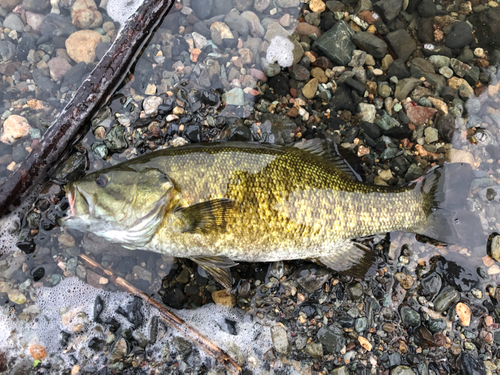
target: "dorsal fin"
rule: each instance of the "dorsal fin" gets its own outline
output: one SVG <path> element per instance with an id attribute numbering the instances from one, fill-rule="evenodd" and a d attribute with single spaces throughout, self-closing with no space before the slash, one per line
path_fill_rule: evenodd
<path id="1" fill-rule="evenodd" d="M 294 144 L 293 147 L 295 147 L 319 156 L 347 174 L 355 181 L 362 182 L 362 178 L 363 170 L 358 160 L 355 155 L 341 149 L 336 143 L 329 139 L 314 138 L 309 140 L 303 140 Z"/>

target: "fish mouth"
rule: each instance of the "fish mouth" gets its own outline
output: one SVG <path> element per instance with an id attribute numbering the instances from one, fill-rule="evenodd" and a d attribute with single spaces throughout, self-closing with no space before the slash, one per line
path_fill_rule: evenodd
<path id="1" fill-rule="evenodd" d="M 63 220 L 67 220 L 78 216 L 84 214 L 90 214 L 90 196 L 79 189 L 74 185 L 72 184 L 67 186 L 67 191 L 66 195 L 68 200 L 69 205 L 69 209 L 66 217 L 62 218 Z M 79 209 L 76 204 L 78 198 L 79 200 Z"/>

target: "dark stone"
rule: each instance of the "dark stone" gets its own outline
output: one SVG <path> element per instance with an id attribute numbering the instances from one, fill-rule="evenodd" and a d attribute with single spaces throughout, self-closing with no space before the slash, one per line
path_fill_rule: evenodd
<path id="1" fill-rule="evenodd" d="M 184 38 L 177 38 L 173 40 L 172 51 L 172 56 L 175 57 L 180 56 L 182 52 L 186 51 L 186 53 L 189 49 L 189 46 L 187 42 L 186 42 Z"/>
<path id="2" fill-rule="evenodd" d="M 24 160 L 28 154 L 28 151 L 24 148 L 22 144 L 20 144 L 13 148 L 12 155 L 12 160 L 16 162 L 17 163 L 24 161 Z"/>
<path id="3" fill-rule="evenodd" d="M 289 68 L 291 77 L 296 80 L 299 81 L 305 81 L 309 79 L 310 75 L 310 74 L 309 70 L 305 67 L 299 64 L 294 64 L 293 66 Z"/>
<path id="4" fill-rule="evenodd" d="M 49 78 L 43 74 L 43 72 L 39 69 L 34 69 L 32 73 L 35 84 L 43 91 L 48 92 L 52 92 L 56 90 L 57 89 L 57 85 Z"/>
<path id="5" fill-rule="evenodd" d="M 384 36 L 390 32 L 390 31 L 386 24 L 380 19 L 379 19 L 374 22 L 374 25 L 379 33 Z"/>
<path id="6" fill-rule="evenodd" d="M 390 65 L 389 66 L 387 74 L 390 77 L 394 76 L 400 79 L 410 78 L 410 73 L 406 64 L 402 59 L 397 59 Z"/>
<path id="7" fill-rule="evenodd" d="M 349 77 L 344 80 L 345 84 L 350 87 L 354 90 L 360 95 L 363 95 L 365 91 L 365 85 L 362 83 L 353 79 Z"/>
<path id="8" fill-rule="evenodd" d="M 113 152 L 121 152 L 129 146 L 125 137 L 125 130 L 124 126 L 120 125 L 116 125 L 109 131 L 104 140 L 104 143 L 109 150 Z"/>
<path id="9" fill-rule="evenodd" d="M 403 306 L 401 309 L 401 318 L 404 324 L 409 325 L 413 327 L 417 327 L 419 326 L 421 322 L 421 318 L 419 313 L 408 306 Z"/>
<path id="10" fill-rule="evenodd" d="M 480 71 L 478 67 L 476 66 L 472 66 L 470 70 L 467 71 L 464 78 L 472 87 L 475 87 L 479 80 L 480 76 Z"/>
<path id="11" fill-rule="evenodd" d="M 209 18 L 212 12 L 213 8 L 213 0 L 192 0 L 191 3 L 191 7 L 194 12 L 199 19 L 202 20 Z"/>
<path id="12" fill-rule="evenodd" d="M 222 331 L 226 332 L 232 335 L 238 335 L 237 324 L 237 322 L 229 319 L 225 318 L 223 322 L 218 326 L 220 327 Z"/>
<path id="13" fill-rule="evenodd" d="M 290 92 L 290 88 L 288 84 L 288 80 L 283 75 L 279 74 L 270 79 L 268 82 L 269 86 L 273 89 L 276 95 L 285 96 Z"/>
<path id="14" fill-rule="evenodd" d="M 425 45 L 421 50 L 424 55 L 428 57 L 428 56 L 437 55 L 441 55 L 449 57 L 453 57 L 453 53 L 451 49 L 450 48 L 443 45 L 432 45 L 432 48 L 425 48 Z"/>
<path id="15" fill-rule="evenodd" d="M 16 45 L 13 43 L 9 41 L 0 41 L 0 55 L 3 61 L 6 61 L 13 60 L 16 55 Z"/>
<path id="16" fill-rule="evenodd" d="M 346 339 L 344 338 L 342 330 L 334 326 L 326 327 L 328 326 L 324 326 L 318 331 L 317 335 L 318 339 L 323 345 L 327 351 L 333 354 L 340 354 L 341 350 L 346 344 Z"/>
<path id="17" fill-rule="evenodd" d="M 466 352 L 462 352 L 459 358 L 460 368 L 460 375 L 486 375 L 487 371 L 483 361 L 480 360 L 476 357 L 470 353 Z"/>
<path id="18" fill-rule="evenodd" d="M 337 22 L 332 12 L 323 12 L 321 15 L 320 28 L 325 32 L 331 29 Z"/>
<path id="19" fill-rule="evenodd" d="M 434 67 L 428 60 L 421 58 L 414 58 L 411 63 L 410 68 L 411 76 L 415 78 L 421 78 L 426 73 L 435 73 L 435 71 Z"/>
<path id="20" fill-rule="evenodd" d="M 173 32 L 177 32 L 179 28 L 179 20 L 180 18 L 178 13 L 170 13 L 165 16 L 165 17 L 161 25 L 161 29 L 165 29 L 169 30 Z M 198 23 L 202 24 L 201 22 Z"/>
<path id="21" fill-rule="evenodd" d="M 42 36 L 52 36 L 56 35 L 69 37 L 68 36 L 77 31 L 76 27 L 72 25 L 70 17 L 66 17 L 62 15 L 53 13 L 49 13 L 43 20 L 39 29 Z"/>
<path id="22" fill-rule="evenodd" d="M 433 24 L 433 20 L 429 18 L 421 18 L 418 20 L 417 29 L 417 36 L 418 40 L 422 43 L 428 43 L 435 44 L 434 40 L 433 31 L 434 33 Z"/>
<path id="23" fill-rule="evenodd" d="M 500 47 L 500 8 L 490 8 L 483 12 L 478 13 L 474 13 L 469 17 L 469 21 L 471 22 L 474 27 L 475 35 L 480 45 L 487 45 L 493 48 L 497 48 Z"/>
<path id="24" fill-rule="evenodd" d="M 100 316 L 102 313 L 104 309 L 104 302 L 101 296 L 97 295 L 94 304 L 93 317 L 94 321 L 98 323 L 102 322 Z"/>
<path id="25" fill-rule="evenodd" d="M 446 37 L 445 42 L 446 46 L 452 49 L 458 49 L 462 48 L 471 43 L 473 39 L 472 30 L 467 22 L 459 22 L 452 25 L 450 32 Z"/>
<path id="26" fill-rule="evenodd" d="M 23 33 L 21 41 L 18 43 L 17 48 L 17 58 L 20 60 L 26 60 L 27 57 L 30 50 L 32 49 L 36 50 L 36 42 L 37 36 L 33 34 L 29 33 Z"/>
<path id="27" fill-rule="evenodd" d="M 212 13 L 214 16 L 221 15 L 226 15 L 228 11 L 229 10 L 233 8 L 233 4 L 232 0 L 216 0 L 214 4 L 214 8 Z"/>
<path id="28" fill-rule="evenodd" d="M 339 85 L 337 89 L 334 93 L 329 103 L 330 105 L 331 111 L 346 110 L 353 112 L 355 111 L 355 106 L 349 91 L 345 85 Z"/>
<path id="29" fill-rule="evenodd" d="M 375 139 L 379 138 L 382 134 L 381 129 L 375 124 L 369 122 L 363 121 L 359 124 L 359 125 L 361 129 L 365 130 L 364 131 L 370 138 Z"/>
<path id="30" fill-rule="evenodd" d="M 434 272 L 422 279 L 421 283 L 422 289 L 422 295 L 431 300 L 432 299 L 438 294 L 440 290 L 442 285 L 442 281 L 440 275 Z"/>
<path id="31" fill-rule="evenodd" d="M 211 39 L 211 33 L 209 29 L 201 22 L 197 22 L 193 27 L 193 31 L 194 31 L 202 35 L 208 39 Z M 178 16 L 175 14 L 171 14 L 176 17 Z"/>
<path id="32" fill-rule="evenodd" d="M 201 124 L 193 124 L 186 126 L 186 127 L 183 134 L 193 143 L 198 143 L 202 141 L 202 128 Z"/>
<path id="33" fill-rule="evenodd" d="M 80 85 L 83 80 L 90 72 L 87 68 L 87 64 L 84 62 L 80 62 L 72 67 L 64 76 L 61 88 L 62 87 L 76 86 Z"/>
<path id="34" fill-rule="evenodd" d="M 242 125 L 238 125 L 230 127 L 229 132 L 230 133 L 228 139 L 230 141 L 238 141 L 247 142 L 252 140 L 252 136 L 251 131 L 248 126 Z"/>
<path id="35" fill-rule="evenodd" d="M 42 13 L 48 8 L 50 4 L 50 0 L 23 0 L 22 4 L 22 8 L 26 11 L 28 11 L 38 13 Z"/>
<path id="36" fill-rule="evenodd" d="M 350 26 L 344 21 L 339 21 L 329 30 L 322 35 L 313 43 L 312 48 L 329 58 L 334 64 L 345 66 L 350 62 L 352 53 L 356 47 L 352 42 L 351 38 L 354 34 L 354 32 Z"/>
<path id="37" fill-rule="evenodd" d="M 373 4 L 373 8 L 383 19 L 387 23 L 392 22 L 399 14 L 402 8 L 403 0 L 382 0 Z"/>
<path id="38" fill-rule="evenodd" d="M 458 90 L 453 88 L 449 86 L 447 86 L 441 90 L 441 96 L 445 102 L 449 103 L 458 98 Z"/>
<path id="39" fill-rule="evenodd" d="M 437 8 L 436 5 L 433 0 L 421 0 L 421 1 L 418 7 L 418 12 L 420 16 L 426 18 L 430 18 L 435 16 L 437 12 Z"/>
<path id="40" fill-rule="evenodd" d="M 105 341 L 95 337 L 94 337 L 89 340 L 88 347 L 93 350 L 97 352 L 97 351 L 101 351 L 103 349 L 105 342 Z"/>
<path id="41" fill-rule="evenodd" d="M 458 57 L 457 55 L 457 59 L 466 64 L 472 64 L 475 59 L 475 57 L 472 51 L 469 47 L 470 46 L 467 46 L 463 48 L 462 51 Z"/>
<path id="42" fill-rule="evenodd" d="M 396 31 L 390 32 L 386 37 L 389 43 L 396 54 L 399 58 L 405 61 L 412 55 L 416 48 L 416 44 L 406 30 L 401 29 Z"/>
<path id="43" fill-rule="evenodd" d="M 174 337 L 170 342 L 174 350 L 179 353 L 181 357 L 185 360 L 191 354 L 193 347 L 191 342 L 181 337 Z"/>
<path id="44" fill-rule="evenodd" d="M 383 40 L 368 32 L 357 32 L 352 38 L 353 41 L 360 49 L 365 51 L 370 54 L 375 58 L 380 59 L 384 57 L 387 53 L 387 44 Z"/>

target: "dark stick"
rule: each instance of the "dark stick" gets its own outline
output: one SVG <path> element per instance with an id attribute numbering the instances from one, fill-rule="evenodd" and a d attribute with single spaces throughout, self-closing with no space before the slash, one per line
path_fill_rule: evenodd
<path id="1" fill-rule="evenodd" d="M 142 48 L 174 4 L 175 0 L 145 0 L 136 12 L 126 23 L 111 47 L 79 88 L 75 95 L 62 111 L 17 170 L 0 186 L 0 217 L 12 212 L 32 190 L 36 186 L 43 181 L 67 150 L 76 140 L 85 135 L 92 118 L 101 106 L 105 104 L 131 67 Z"/>
<path id="2" fill-rule="evenodd" d="M 147 294 L 139 290 L 122 278 L 118 276 L 114 275 L 112 271 L 104 268 L 97 262 L 85 255 L 81 254 L 78 256 L 85 265 L 93 270 L 100 275 L 109 279 L 112 283 L 126 291 L 141 298 L 147 303 L 155 307 L 160 313 L 162 318 L 169 324 L 181 332 L 184 336 L 200 345 L 202 349 L 220 363 L 232 374 L 239 374 L 241 370 L 240 366 L 225 352 L 210 340 L 192 327 L 161 304 L 147 295 Z"/>

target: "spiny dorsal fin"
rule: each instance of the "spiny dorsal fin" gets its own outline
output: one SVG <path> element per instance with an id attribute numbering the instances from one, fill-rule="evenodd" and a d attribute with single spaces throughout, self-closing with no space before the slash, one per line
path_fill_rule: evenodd
<path id="1" fill-rule="evenodd" d="M 296 143 L 292 146 L 319 156 L 347 174 L 355 181 L 362 181 L 361 175 L 363 174 L 363 170 L 358 160 L 355 155 L 343 150 L 334 142 L 328 139 L 315 138 L 310 140 L 305 140 Z"/>
<path id="2" fill-rule="evenodd" d="M 216 230 L 221 231 L 225 229 L 228 219 L 238 214 L 238 205 L 234 200 L 226 199 L 217 199 L 203 202 L 179 209 L 174 213 L 182 220 L 181 232 L 200 233 L 205 233 Z"/>
<path id="3" fill-rule="evenodd" d="M 220 256 L 211 256 L 213 257 L 208 257 L 190 258 L 195 262 L 207 272 L 213 276 L 220 284 L 226 288 L 231 288 L 232 284 L 232 277 L 230 271 L 230 267 L 237 265 L 237 263 L 228 258 Z"/>
<path id="4" fill-rule="evenodd" d="M 370 276 L 374 273 L 372 268 L 375 264 L 376 260 L 376 255 L 374 251 L 361 243 L 350 241 L 339 246 L 336 249 L 335 253 L 317 259 L 326 266 L 334 270 L 353 277 L 363 278 L 366 276 Z"/>

